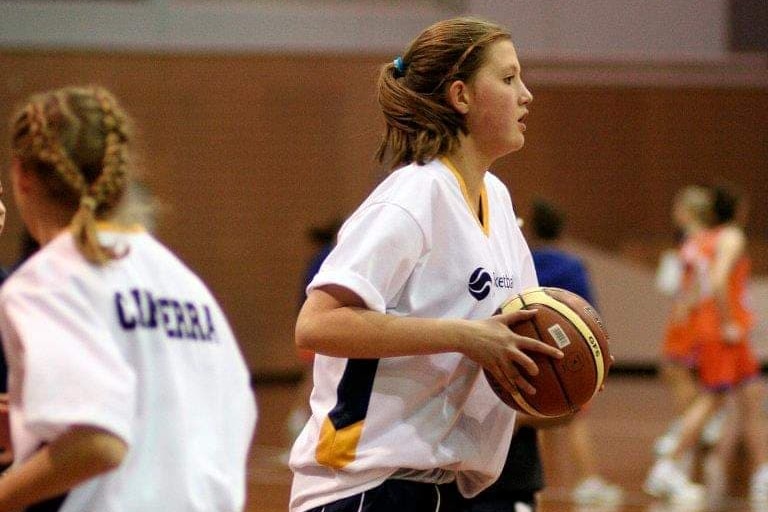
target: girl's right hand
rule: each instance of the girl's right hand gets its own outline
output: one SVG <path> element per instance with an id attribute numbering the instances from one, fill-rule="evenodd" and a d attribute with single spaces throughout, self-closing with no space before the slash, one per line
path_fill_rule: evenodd
<path id="1" fill-rule="evenodd" d="M 9 465 L 13 460 L 10 423 L 9 414 L 10 414 L 9 397 L 7 393 L 0 393 L 0 467 Z"/>
<path id="2" fill-rule="evenodd" d="M 464 348 L 463 353 L 489 371 L 496 380 L 509 392 L 521 390 L 529 394 L 535 394 L 536 390 L 518 368 L 523 368 L 528 375 L 534 376 L 540 373 L 537 365 L 524 351 L 533 351 L 558 359 L 563 358 L 563 353 L 554 347 L 535 339 L 519 335 L 512 330 L 512 326 L 529 320 L 536 314 L 536 310 L 520 310 L 515 312 L 498 314 L 488 319 L 471 322 L 473 329 Z"/>

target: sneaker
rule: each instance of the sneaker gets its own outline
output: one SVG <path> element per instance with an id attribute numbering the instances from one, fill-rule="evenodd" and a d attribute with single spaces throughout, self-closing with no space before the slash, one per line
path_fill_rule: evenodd
<path id="1" fill-rule="evenodd" d="M 572 498 L 575 503 L 583 505 L 588 504 L 615 504 L 620 503 L 623 499 L 623 492 L 621 488 L 607 482 L 599 476 L 595 475 L 583 480 L 572 490 Z"/>
<path id="2" fill-rule="evenodd" d="M 763 464 L 754 474 L 750 483 L 750 502 L 763 505 L 764 504 L 768 504 L 768 464 Z"/>
<path id="3" fill-rule="evenodd" d="M 705 496 L 704 487 L 691 481 L 679 467 L 671 459 L 661 459 L 654 464 L 643 486 L 645 492 L 657 498 L 663 498 L 674 504 L 694 505 L 703 504 Z"/>

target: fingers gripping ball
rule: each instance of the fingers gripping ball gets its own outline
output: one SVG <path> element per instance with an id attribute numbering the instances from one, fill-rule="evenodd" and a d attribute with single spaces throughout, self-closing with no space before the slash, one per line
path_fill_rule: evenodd
<path id="1" fill-rule="evenodd" d="M 587 403 L 602 386 L 612 363 L 609 346 L 609 337 L 597 312 L 586 300 L 571 292 L 557 288 L 538 287 L 528 290 L 507 300 L 501 307 L 501 312 L 506 313 L 524 309 L 534 309 L 538 312 L 532 319 L 513 326 L 514 331 L 520 335 L 536 339 L 558 348 L 565 354 L 560 361 L 539 353 L 526 351 L 539 368 L 539 374 L 535 376 L 525 375 L 538 392 L 532 395 L 519 390 L 509 394 L 488 371 L 484 370 L 485 375 L 494 392 L 510 407 L 533 416 L 542 417 L 556 417 L 571 414 Z M 526 374 L 524 369 L 518 367 L 519 372 Z"/>
<path id="2" fill-rule="evenodd" d="M 9 410 L 8 393 L 0 393 L 0 467 L 7 465 L 10 461 L 7 456 L 11 451 L 11 434 L 9 414 Z"/>

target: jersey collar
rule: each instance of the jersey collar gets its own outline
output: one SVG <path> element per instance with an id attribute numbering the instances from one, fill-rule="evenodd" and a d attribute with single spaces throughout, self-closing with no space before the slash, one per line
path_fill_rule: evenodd
<path id="1" fill-rule="evenodd" d="M 475 220 L 486 236 L 490 236 L 490 219 L 487 194 L 485 183 L 481 184 L 480 197 L 480 214 L 479 218 L 475 214 L 465 181 L 463 177 L 450 159 L 444 156 L 440 158 L 441 163 L 454 175 L 459 185 L 463 197 L 471 215 Z"/>

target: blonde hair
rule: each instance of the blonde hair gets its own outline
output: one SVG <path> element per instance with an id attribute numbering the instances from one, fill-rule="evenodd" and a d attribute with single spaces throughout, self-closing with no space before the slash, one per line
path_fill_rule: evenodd
<path id="1" fill-rule="evenodd" d="M 678 192 L 674 202 L 684 208 L 699 222 L 705 226 L 711 226 L 715 221 L 713 209 L 714 198 L 712 192 L 706 187 L 695 185 L 691 185 L 684 188 Z"/>
<path id="2" fill-rule="evenodd" d="M 112 249 L 101 245 L 97 237 L 96 220 L 112 215 L 123 196 L 127 185 L 130 163 L 128 143 L 132 136 L 130 120 L 112 93 L 101 86 L 68 87 L 31 96 L 11 120 L 12 147 L 24 170 L 34 172 L 39 176 L 46 189 L 50 199 L 73 211 L 70 227 L 79 250 L 87 260 L 95 264 L 102 265 L 118 257 Z"/>
<path id="3" fill-rule="evenodd" d="M 511 35 L 499 25 L 473 17 L 460 17 L 436 23 L 424 30 L 409 46 L 404 54 L 394 62 L 385 65 L 381 68 L 378 84 L 378 100 L 386 121 L 386 131 L 377 151 L 377 159 L 393 168 L 413 162 L 422 163 L 452 152 L 458 147 L 460 133 L 468 133 L 464 116 L 452 108 L 448 101 L 447 91 L 454 80 L 470 81 L 483 64 L 488 47 L 500 39 L 511 40 Z"/>

